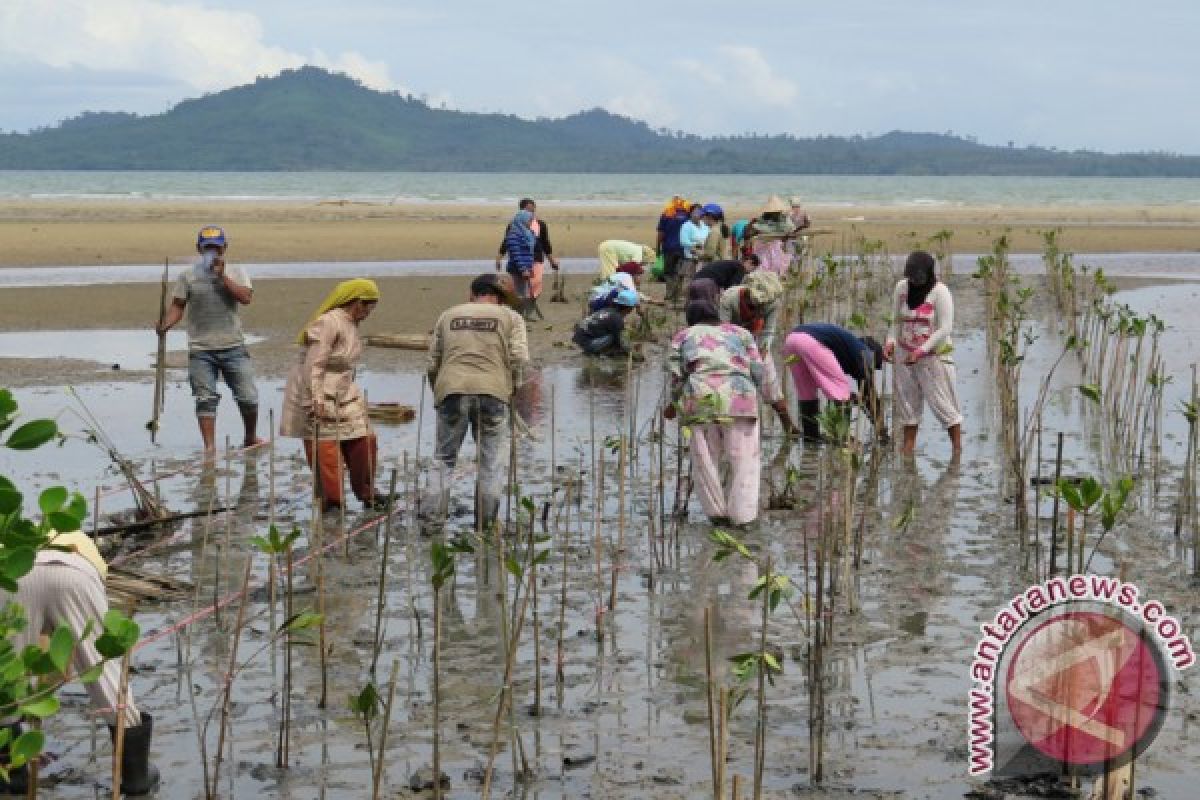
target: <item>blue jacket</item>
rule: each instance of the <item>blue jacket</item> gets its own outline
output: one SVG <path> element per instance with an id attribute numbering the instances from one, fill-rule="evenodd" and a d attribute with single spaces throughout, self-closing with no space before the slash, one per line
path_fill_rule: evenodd
<path id="1" fill-rule="evenodd" d="M 513 274 L 526 274 L 530 272 L 534 263 L 534 247 L 530 243 L 527 237 L 513 226 L 510 226 L 506 233 L 504 245 L 508 256 L 507 271 Z"/>

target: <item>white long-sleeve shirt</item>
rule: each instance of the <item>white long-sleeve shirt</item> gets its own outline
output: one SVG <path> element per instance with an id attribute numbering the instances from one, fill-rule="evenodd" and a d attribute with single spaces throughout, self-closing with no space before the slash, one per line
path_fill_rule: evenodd
<path id="1" fill-rule="evenodd" d="M 947 286 L 939 281 L 917 309 L 910 309 L 907 303 L 908 283 L 905 278 L 896 283 L 893 300 L 893 322 L 888 341 L 909 352 L 919 349 L 930 355 L 951 344 L 951 333 L 953 328 L 954 310 L 953 298 Z"/>

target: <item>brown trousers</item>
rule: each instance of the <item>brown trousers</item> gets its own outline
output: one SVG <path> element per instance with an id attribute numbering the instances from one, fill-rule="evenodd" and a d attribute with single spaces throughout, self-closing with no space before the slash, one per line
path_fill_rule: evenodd
<path id="1" fill-rule="evenodd" d="M 338 442 L 334 440 L 317 440 L 318 496 L 328 504 L 344 505 L 340 468 L 344 465 L 353 493 L 361 502 L 368 503 L 374 496 L 373 482 L 378 448 L 376 436 L 372 434 L 365 437 L 340 441 L 341 453 L 339 458 Z M 305 439 L 303 443 L 308 466 L 313 467 L 313 440 Z"/>

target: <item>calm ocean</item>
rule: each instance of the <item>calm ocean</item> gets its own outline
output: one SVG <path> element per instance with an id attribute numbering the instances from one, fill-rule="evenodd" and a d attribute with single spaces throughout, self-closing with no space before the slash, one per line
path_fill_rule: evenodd
<path id="1" fill-rule="evenodd" d="M 214 199 L 225 200 L 413 202 L 513 205 L 521 196 L 532 196 L 544 203 L 596 204 L 659 203 L 673 194 L 734 205 L 752 205 L 768 194 L 801 195 L 807 204 L 829 206 L 1082 206 L 1125 205 L 1148 206 L 1200 204 L 1200 178 L 1126 178 L 849 176 L 635 175 L 453 173 L 330 173 L 324 172 L 270 173 L 53 171 L 0 171 L 0 199 Z"/>

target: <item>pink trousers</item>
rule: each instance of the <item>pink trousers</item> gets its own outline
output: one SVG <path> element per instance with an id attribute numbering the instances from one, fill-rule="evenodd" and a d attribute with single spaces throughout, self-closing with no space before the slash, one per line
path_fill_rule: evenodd
<path id="1" fill-rule="evenodd" d="M 818 390 L 831 400 L 841 402 L 849 399 L 851 392 L 849 380 L 832 352 L 807 333 L 793 332 L 786 337 L 783 349 L 784 358 L 790 364 L 798 401 L 816 400 Z"/>
<path id="2" fill-rule="evenodd" d="M 745 524 L 757 518 L 759 506 L 761 460 L 758 419 L 738 417 L 729 422 L 693 426 L 691 437 L 691 457 L 697 492 L 706 515 L 711 518 L 726 517 L 734 524 Z M 727 487 L 721 478 L 721 463 L 723 459 L 729 464 L 731 476 Z"/>

